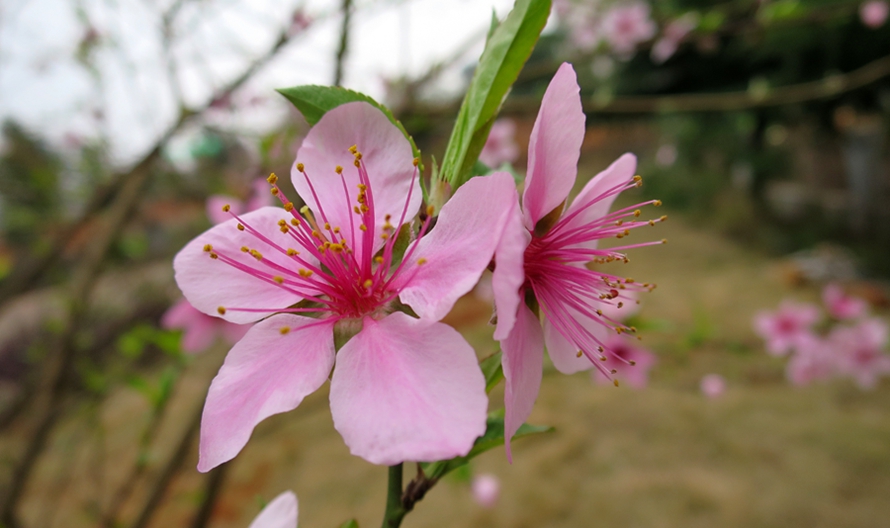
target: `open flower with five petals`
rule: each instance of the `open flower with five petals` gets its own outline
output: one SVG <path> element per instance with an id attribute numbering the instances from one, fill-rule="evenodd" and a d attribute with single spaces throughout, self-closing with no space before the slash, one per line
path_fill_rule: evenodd
<path id="1" fill-rule="evenodd" d="M 521 208 L 515 203 L 496 251 L 496 264 L 492 279 L 497 315 L 495 338 L 501 342 L 505 380 L 505 433 L 507 452 L 511 457 L 509 439 L 529 415 L 540 388 L 544 344 L 557 369 L 567 374 L 596 367 L 611 380 L 613 372 L 607 361 L 630 367 L 633 362 L 610 350 L 608 336 L 633 331 L 611 317 L 602 309 L 609 306 L 620 307 L 635 300 L 632 292 L 651 289 L 652 285 L 640 283 L 586 267 L 588 263 L 602 264 L 615 261 L 627 261 L 623 251 L 634 247 L 661 244 L 662 240 L 602 249 L 597 247 L 598 241 L 605 238 L 624 238 L 636 227 L 652 225 L 665 219 L 639 220 L 640 206 L 660 203 L 653 201 L 609 212 L 615 198 L 621 191 L 640 185 L 640 177 L 635 175 L 636 161 L 633 155 L 625 154 L 589 182 L 571 204 L 563 211 L 567 197 L 575 182 L 580 151 L 585 132 L 585 120 L 574 70 L 567 62 L 558 69 L 545 94 L 529 142 L 528 166 Z"/>
<path id="2" fill-rule="evenodd" d="M 433 230 L 431 211 L 421 217 L 416 237 L 411 232 L 421 201 L 417 163 L 407 140 L 384 114 L 368 103 L 348 103 L 327 112 L 310 131 L 300 149 L 290 177 L 307 206 L 299 208 L 285 198 L 273 174 L 271 191 L 284 205 L 237 215 L 192 240 L 175 258 L 176 280 L 188 300 L 198 309 L 236 323 L 256 323 L 232 349 L 210 387 L 202 419 L 199 470 L 206 471 L 234 457 L 244 447 L 255 425 L 270 415 L 291 410 L 331 377 L 330 401 L 334 424 L 353 454 L 377 464 L 438 460 L 466 454 L 485 427 L 487 402 L 482 375 L 472 348 L 453 328 L 438 322 L 475 283 L 490 261 L 516 193 L 511 176 L 504 172 L 468 181 L 442 208 Z M 345 343 L 335 348 L 335 334 Z"/>

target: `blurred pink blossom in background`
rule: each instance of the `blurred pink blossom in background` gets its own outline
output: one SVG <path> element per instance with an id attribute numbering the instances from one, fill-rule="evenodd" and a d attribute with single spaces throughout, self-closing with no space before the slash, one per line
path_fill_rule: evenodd
<path id="1" fill-rule="evenodd" d="M 500 480 L 494 475 L 485 473 L 474 476 L 472 480 L 471 487 L 472 496 L 476 503 L 485 508 L 490 508 L 494 507 L 500 495 Z"/>
<path id="2" fill-rule="evenodd" d="M 827 285 L 824 289 L 822 295 L 822 299 L 829 314 L 834 318 L 840 320 L 856 319 L 866 315 L 868 308 L 868 304 L 862 299 L 847 295 L 839 285 L 833 283 Z"/>
<path id="3" fill-rule="evenodd" d="M 620 57 L 626 58 L 632 55 L 637 45 L 653 38 L 656 32 L 656 26 L 650 17 L 650 6 L 643 2 L 629 2 L 615 5 L 607 11 L 603 17 L 601 27 L 602 36 L 609 44 L 615 53 Z"/>
<path id="4" fill-rule="evenodd" d="M 725 392 L 726 387 L 726 383 L 724 378 L 718 374 L 711 373 L 703 377 L 700 383 L 700 389 L 703 395 L 712 399 L 719 397 Z"/>
<path id="5" fill-rule="evenodd" d="M 615 371 L 612 375 L 616 379 L 635 389 L 644 388 L 648 382 L 648 372 L 657 362 L 656 356 L 648 350 L 642 347 L 636 346 L 637 341 L 634 337 L 622 335 L 612 335 L 606 341 L 606 348 L 612 353 L 603 364 L 608 369 Z M 600 370 L 594 369 L 591 374 L 594 381 L 599 384 L 613 384 Z"/>
<path id="6" fill-rule="evenodd" d="M 270 193 L 268 184 L 264 178 L 257 178 L 252 185 L 252 193 L 250 198 L 245 202 L 227 195 L 213 195 L 208 198 L 206 204 L 206 214 L 213 224 L 219 224 L 231 219 L 231 214 L 222 210 L 225 205 L 230 205 L 230 212 L 239 215 L 258 209 L 265 206 L 272 205 L 273 201 L 273 197 Z"/>
<path id="7" fill-rule="evenodd" d="M 184 297 L 166 311 L 161 319 L 161 327 L 168 330 L 179 329 L 184 330 L 180 346 L 183 352 L 193 354 L 201 352 L 212 346 L 217 337 L 221 337 L 230 344 L 234 344 L 242 338 L 250 327 L 249 325 L 234 324 L 219 318 L 209 316 L 195 309 Z"/>
<path id="8" fill-rule="evenodd" d="M 815 305 L 785 300 L 780 305 L 776 312 L 763 311 L 757 314 L 754 319 L 754 329 L 767 343 L 767 349 L 770 354 L 777 356 L 785 355 L 792 351 L 803 336 L 811 333 L 811 329 L 820 317 L 819 310 Z"/>
<path id="9" fill-rule="evenodd" d="M 657 64 L 661 64 L 674 55 L 683 39 L 693 30 L 698 26 L 698 16 L 694 13 L 689 13 L 670 22 L 664 29 L 662 36 L 654 44 L 651 51 L 651 59 Z"/>
<path id="10" fill-rule="evenodd" d="M 516 124 L 513 120 L 506 118 L 500 118 L 493 124 L 488 137 L 479 158 L 484 163 L 488 166 L 494 168 L 501 166 L 504 163 L 514 163 L 520 154 L 519 147 L 515 141 Z"/>
<path id="11" fill-rule="evenodd" d="M 863 24 L 870 28 L 875 29 L 881 27 L 886 21 L 890 12 L 890 6 L 886 1 L 878 0 L 872 0 L 861 4 L 859 12 L 860 18 Z"/>
<path id="12" fill-rule="evenodd" d="M 890 373 L 890 357 L 883 352 L 888 340 L 888 328 L 885 322 L 875 318 L 863 320 L 853 327 L 845 326 L 834 328 L 828 337 L 837 357 L 837 363 L 839 372 L 853 377 L 862 389 L 871 389 L 875 387 L 880 377 Z"/>
<path id="13" fill-rule="evenodd" d="M 801 336 L 796 345 L 796 349 L 786 367 L 786 376 L 789 382 L 796 386 L 804 386 L 816 381 L 822 381 L 830 378 L 836 373 L 836 361 L 831 348 L 825 340 L 814 334 L 809 333 Z"/>

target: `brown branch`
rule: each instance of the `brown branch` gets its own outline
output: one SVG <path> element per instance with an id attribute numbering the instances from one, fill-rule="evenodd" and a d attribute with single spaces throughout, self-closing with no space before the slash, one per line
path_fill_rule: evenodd
<path id="1" fill-rule="evenodd" d="M 342 23 L 338 50 L 336 56 L 334 78 L 333 86 L 341 86 L 343 77 L 343 67 L 348 49 L 348 43 L 349 29 L 351 14 L 351 8 L 352 0 L 342 0 L 341 9 L 343 19 Z"/>
<path id="2" fill-rule="evenodd" d="M 219 498 L 230 464 L 224 464 L 211 471 L 206 481 L 206 486 L 203 499 L 201 505 L 192 522 L 191 528 L 205 528 L 211 519 L 214 508 Z"/>

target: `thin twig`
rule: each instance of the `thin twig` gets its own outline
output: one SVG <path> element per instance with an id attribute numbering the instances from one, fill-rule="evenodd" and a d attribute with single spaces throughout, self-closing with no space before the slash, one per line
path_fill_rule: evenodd
<path id="1" fill-rule="evenodd" d="M 201 505 L 192 522 L 191 528 L 205 528 L 211 519 L 214 508 L 219 498 L 230 464 L 223 464 L 210 472 L 207 478 L 205 491 Z"/>
<path id="2" fill-rule="evenodd" d="M 338 50 L 336 55 L 334 79 L 333 85 L 337 86 L 341 86 L 343 77 L 343 67 L 348 49 L 348 43 L 349 29 L 351 14 L 351 8 L 352 0 L 342 0 L 341 9 L 343 18 L 342 23 Z"/>

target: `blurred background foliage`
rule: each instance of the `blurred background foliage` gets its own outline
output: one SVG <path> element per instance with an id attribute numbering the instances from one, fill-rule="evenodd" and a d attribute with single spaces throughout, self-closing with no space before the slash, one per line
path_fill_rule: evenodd
<path id="1" fill-rule="evenodd" d="M 562 391 L 592 417 L 590 429 L 542 440 L 528 449 L 541 455 L 523 474 L 535 480 L 573 457 L 540 447 L 548 441 L 569 450 L 594 430 L 597 416 L 636 440 L 647 434 L 624 422 L 613 404 L 655 421 L 677 450 L 666 447 L 657 467 L 690 440 L 664 432 L 685 427 L 706 452 L 715 430 L 699 431 L 690 423 L 720 422 L 715 410 L 687 400 L 702 373 L 722 369 L 741 387 L 726 412 L 743 422 L 777 400 L 788 418 L 810 412 L 814 420 L 789 433 L 755 422 L 751 448 L 735 459 L 770 466 L 774 433 L 821 453 L 861 453 L 849 465 L 817 467 L 843 476 L 845 500 L 859 499 L 848 518 L 822 511 L 824 522 L 807 514 L 805 461 L 790 462 L 787 485 L 801 490 L 780 506 L 757 504 L 748 518 L 732 499 L 681 498 L 687 509 L 665 499 L 663 486 L 634 500 L 673 505 L 665 524 L 644 507 L 638 519 L 617 507 L 598 504 L 616 522 L 639 522 L 641 526 L 689 526 L 690 519 L 705 519 L 703 526 L 877 526 L 877 498 L 850 483 L 869 463 L 865 478 L 877 491 L 886 485 L 887 443 L 875 447 L 873 439 L 886 439 L 886 384 L 870 400 L 839 385 L 818 393 L 819 409 L 783 386 L 781 365 L 761 357 L 748 323 L 752 313 L 796 286 L 846 281 L 879 311 L 886 309 L 890 259 L 890 175 L 886 153 L 890 108 L 890 33 L 886 3 L 839 0 L 672 0 L 660 2 L 556 0 L 551 21 L 503 107 L 502 115 L 514 121 L 520 154 L 511 166 L 524 167 L 526 142 L 544 90 L 562 60 L 575 64 L 589 125 L 580 174 L 588 179 L 625 150 L 637 153 L 645 183 L 639 197 L 660 199 L 681 218 L 680 244 L 659 280 L 679 285 L 637 322 L 651 331 L 663 365 L 652 390 L 683 416 L 662 423 L 643 392 L 629 398 L 582 395 L 595 389 L 577 381 L 542 394 L 545 421 Z M 409 9 L 412 1 L 285 5 L 274 14 L 257 13 L 238 1 L 225 6 L 281 37 L 260 53 L 237 46 L 204 48 L 237 65 L 224 77 L 169 51 L 222 2 L 160 2 L 153 13 L 159 46 L 143 52 L 168 58 L 169 74 L 151 86 L 173 93 L 169 118 L 138 155 L 122 160 L 108 122 L 106 54 L 127 55 L 123 42 L 101 20 L 94 2 L 77 2 L 78 33 L 64 58 L 86 71 L 97 87 L 93 99 L 76 107 L 95 127 L 72 133 L 5 119 L 0 142 L 0 459 L 0 526 L 206 526 L 245 526 L 258 496 L 273 497 L 269 482 L 289 482 L 273 462 L 258 454 L 231 471 L 228 464 L 204 478 L 191 470 L 197 421 L 207 384 L 228 348 L 223 337 L 204 355 L 183 352 L 183 329 L 161 324 L 163 315 L 179 297 L 169 264 L 177 249 L 212 224 L 204 205 L 213 194 L 248 202 L 256 180 L 273 172 L 286 177 L 307 125 L 276 93 L 251 81 L 272 71 L 301 68 L 299 61 L 278 59 L 317 31 L 350 36 L 340 10 L 361 14 Z M 383 75 L 349 63 L 350 45 L 309 48 L 331 72 L 345 66 L 345 86 L 367 75 L 385 76 L 379 96 L 405 124 L 428 160 L 442 154 L 460 100 L 454 96 L 468 81 L 485 32 L 419 74 Z M 448 519 L 463 526 L 526 526 L 515 515 L 472 514 L 465 521 L 450 518 L 444 498 L 417 526 Z M 466 301 L 453 316 L 456 327 L 475 336 L 487 332 L 488 306 Z M 343 507 L 313 491 L 307 506 L 326 522 Z M 531 501 L 565 526 L 579 526 L 580 511 L 553 499 L 570 514 Z M 373 512 L 380 497 L 349 488 L 347 499 L 359 513 Z M 316 479 L 328 491 L 339 485 L 308 466 L 295 469 L 309 491 Z M 616 7 L 637 9 L 620 32 L 604 23 Z M 355 468 L 354 485 L 382 487 L 382 476 Z M 293 468 L 306 456 L 279 446 L 282 467 Z M 300 419 L 330 434 L 313 409 L 308 399 Z M 152 113 L 154 103 L 133 92 L 132 105 Z M 262 431 L 267 433 L 295 430 L 279 420 Z M 869 438 L 859 445 L 843 432 L 850 427 Z M 72 492 L 79 477 L 103 484 Z M 492 343 L 481 338 L 473 341 L 482 355 Z M 270 116 L 257 126 L 243 124 L 255 115 Z M 765 519 L 771 507 L 783 514 L 772 524 Z M 200 97 L 184 93 L 195 84 L 205 87 Z M 453 489 L 442 496 L 463 505 Z M 597 415 L 587 404 L 613 409 Z M 233 24 L 208 17 L 208 26 Z M 693 475 L 690 487 L 708 487 Z M 820 431 L 820 408 L 828 418 Z M 642 270 L 660 275 L 652 263 Z M 629 461 L 629 471 L 645 471 Z"/>

